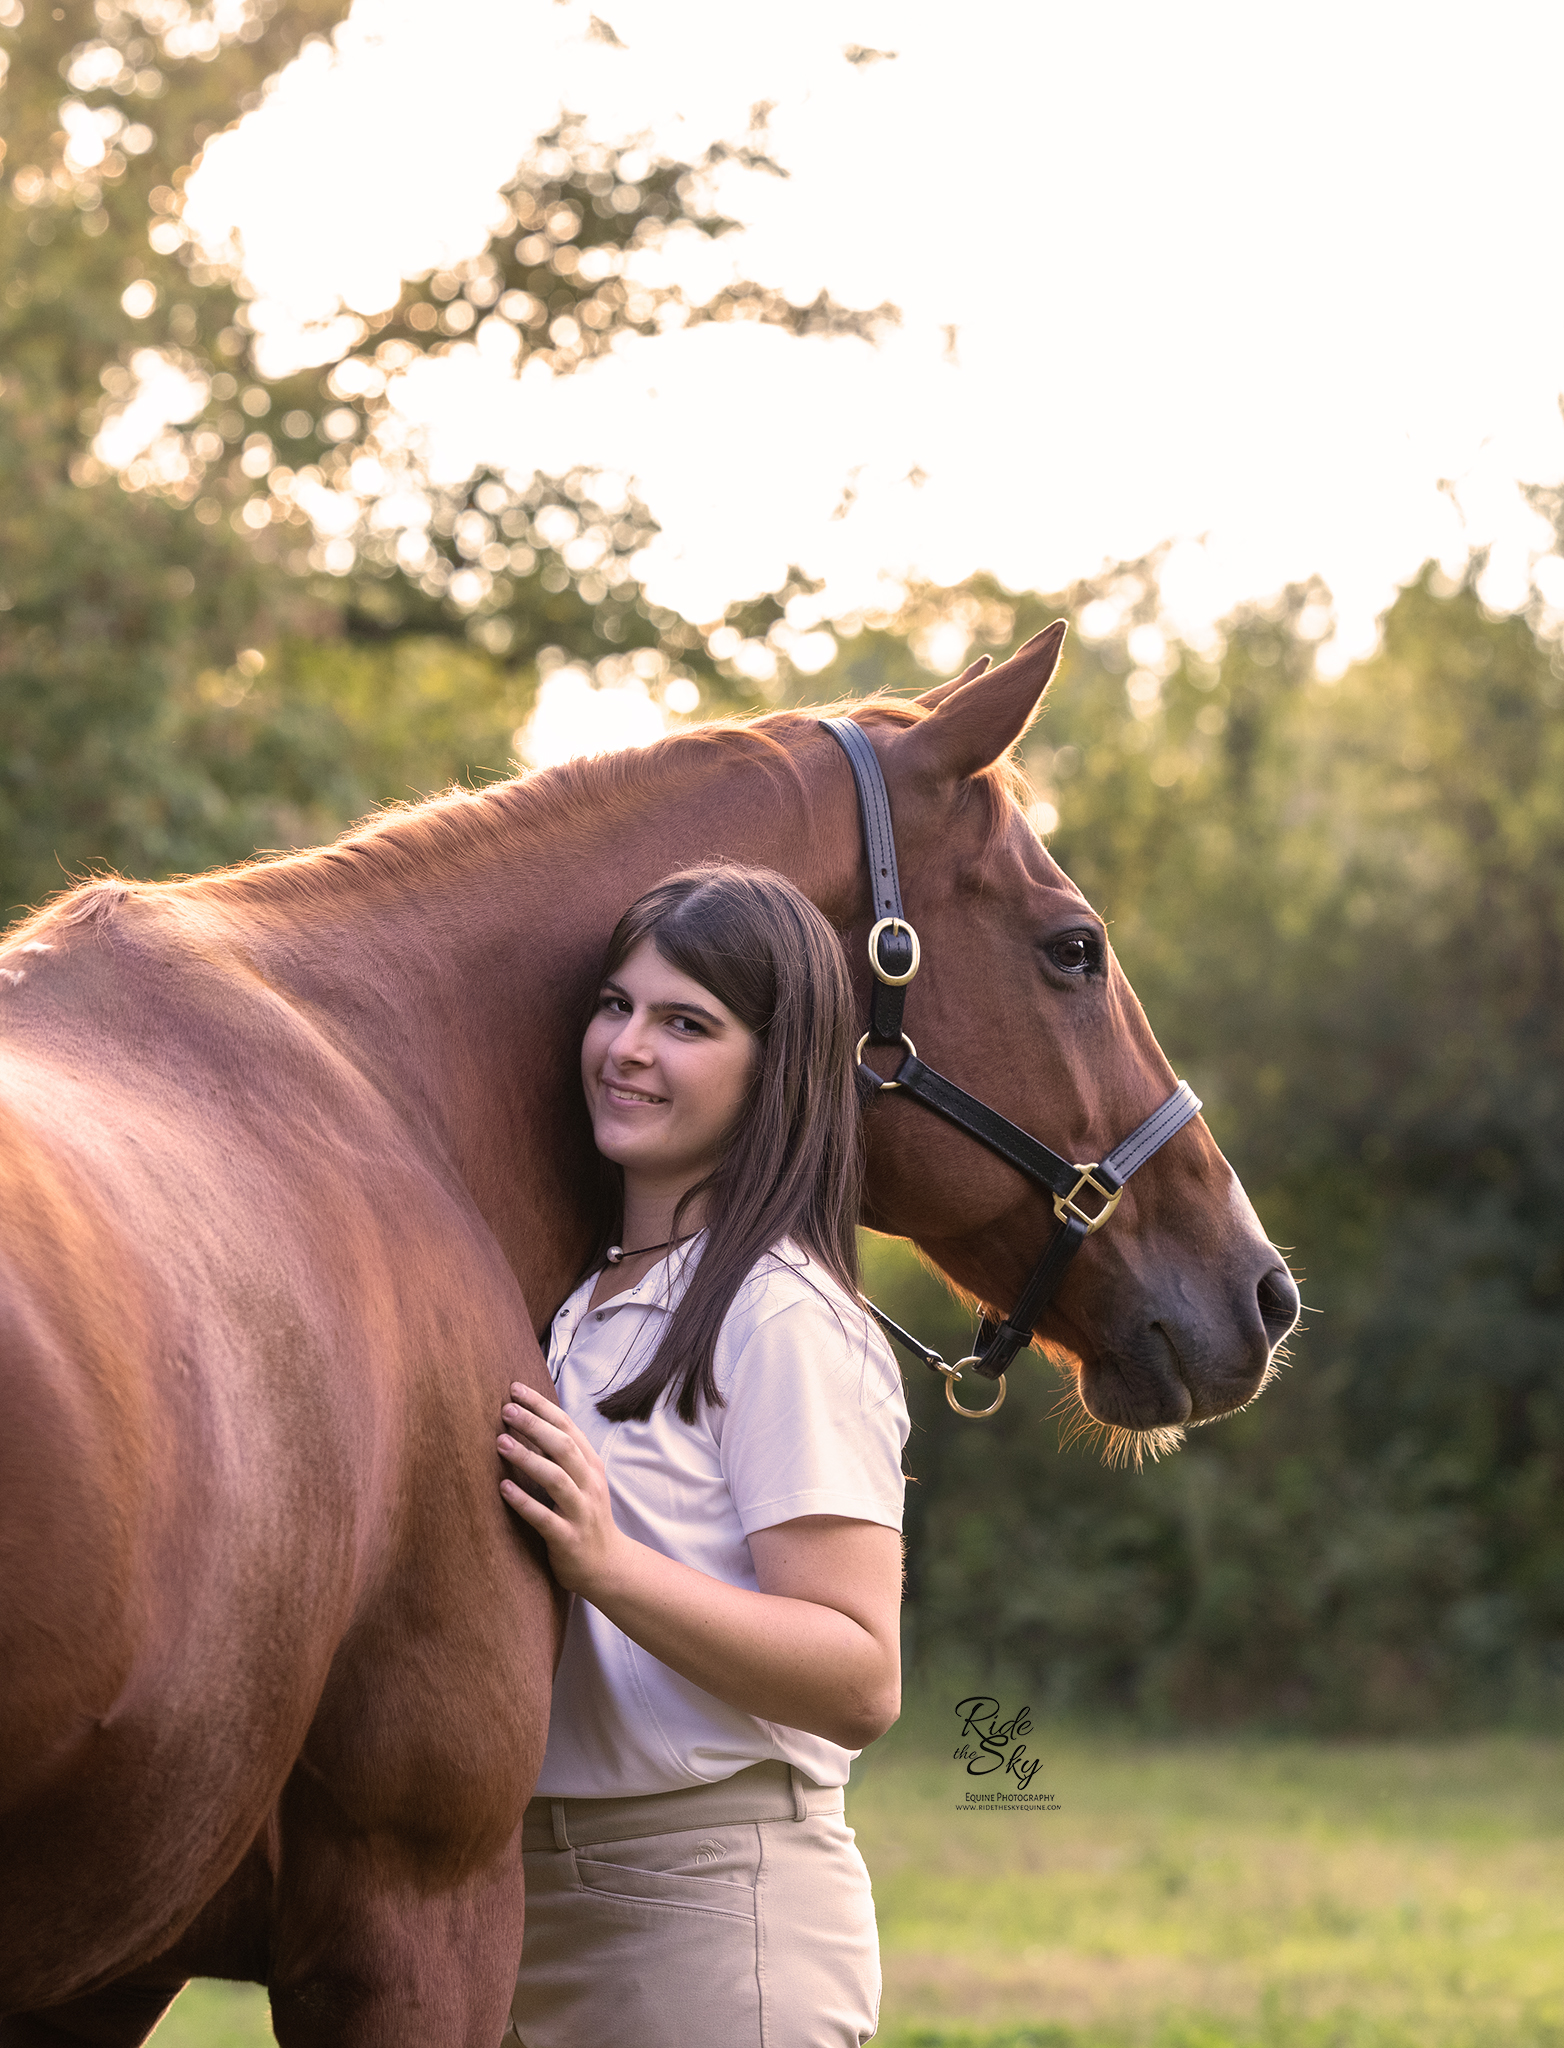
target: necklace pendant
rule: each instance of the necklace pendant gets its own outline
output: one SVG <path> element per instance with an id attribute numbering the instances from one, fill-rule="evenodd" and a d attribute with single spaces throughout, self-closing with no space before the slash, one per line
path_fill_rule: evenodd
<path id="1" fill-rule="evenodd" d="M 606 1261 L 609 1265 L 616 1266 L 622 1262 L 625 1256 L 624 1248 L 620 1245 L 611 1245 L 606 1249 L 605 1256 Z"/>

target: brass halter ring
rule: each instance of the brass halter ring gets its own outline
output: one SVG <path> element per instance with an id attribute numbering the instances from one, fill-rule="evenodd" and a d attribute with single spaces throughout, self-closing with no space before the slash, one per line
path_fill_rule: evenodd
<path id="1" fill-rule="evenodd" d="M 919 971 L 921 956 L 920 942 L 915 928 L 900 917 L 886 917 L 878 921 L 871 929 L 868 940 L 868 953 L 872 970 L 879 982 L 892 987 L 901 987 L 909 983 Z M 905 932 L 911 941 L 912 951 L 911 964 L 903 974 L 891 974 L 885 971 L 878 957 L 878 943 L 881 934 L 887 930 Z"/>
<path id="2" fill-rule="evenodd" d="M 863 1064 L 862 1054 L 872 1034 L 867 1030 L 859 1040 L 855 1049 L 854 1060 L 855 1068 Z M 916 1048 L 906 1033 L 902 1032 L 900 1036 L 900 1042 L 910 1056 L 916 1058 Z M 879 1085 L 882 1093 L 899 1088 L 901 1084 L 893 1079 L 880 1081 Z"/>
<path id="3" fill-rule="evenodd" d="M 962 1367 L 975 1366 L 979 1360 L 975 1353 L 952 1365 L 941 1362 L 936 1369 L 944 1376 L 945 1397 L 950 1408 L 963 1419 L 983 1419 L 996 1413 L 1003 1404 L 1007 1393 L 1005 1374 L 998 1375 L 996 1398 L 987 1408 L 971 1409 L 961 1404 L 954 1393 L 955 1384 L 962 1376 Z"/>

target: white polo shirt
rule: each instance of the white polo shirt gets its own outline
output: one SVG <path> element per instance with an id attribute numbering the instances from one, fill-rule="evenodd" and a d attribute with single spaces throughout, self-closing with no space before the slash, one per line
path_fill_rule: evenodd
<path id="1" fill-rule="evenodd" d="M 874 1320 L 791 1240 L 766 1255 L 745 1279 L 721 1328 L 713 1368 L 725 1406 L 700 1404 L 694 1424 L 684 1424 L 666 1397 L 646 1422 L 606 1420 L 595 1406 L 612 1388 L 629 1383 L 651 1358 L 700 1254 L 702 1237 L 664 1258 L 639 1284 L 591 1311 L 592 1275 L 560 1309 L 551 1332 L 548 1363 L 562 1404 L 604 1461 L 617 1526 L 635 1540 L 730 1585 L 759 1590 L 747 1539 L 752 1532 L 808 1515 L 829 1514 L 901 1528 L 904 1488 L 900 1459 L 909 1424 L 900 1373 Z M 630 1797 L 720 1781 L 756 1762 L 784 1759 L 821 1786 L 845 1785 L 854 1751 L 728 1706 L 649 1655 L 580 1596 L 572 1600 L 538 1793 L 556 1797 Z"/>

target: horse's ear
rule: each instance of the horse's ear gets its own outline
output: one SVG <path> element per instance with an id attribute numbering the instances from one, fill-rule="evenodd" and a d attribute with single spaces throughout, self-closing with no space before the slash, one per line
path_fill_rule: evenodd
<path id="1" fill-rule="evenodd" d="M 934 710 L 958 689 L 983 674 L 990 664 L 990 656 L 982 655 L 956 677 L 933 687 L 915 700 L 919 705 L 930 711 Z"/>
<path id="2" fill-rule="evenodd" d="M 896 744 L 924 767 L 951 779 L 969 776 L 1001 758 L 1025 731 L 1054 672 L 1068 625 L 1061 619 L 1029 641 L 1006 662 L 968 680 L 969 674 L 926 694 L 919 702 L 933 706 L 932 715 L 904 732 Z"/>

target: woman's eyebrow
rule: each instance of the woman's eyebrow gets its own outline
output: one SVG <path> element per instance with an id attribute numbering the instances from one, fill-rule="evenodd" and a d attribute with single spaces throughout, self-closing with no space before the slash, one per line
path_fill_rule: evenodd
<path id="1" fill-rule="evenodd" d="M 725 1028 L 726 1020 L 697 1003 L 679 1000 L 648 1003 L 647 1007 L 656 1013 L 667 1014 L 677 1013 L 697 1016 L 719 1028 Z M 600 992 L 614 994 L 633 1005 L 635 999 L 623 986 L 610 978 L 603 982 Z"/>

